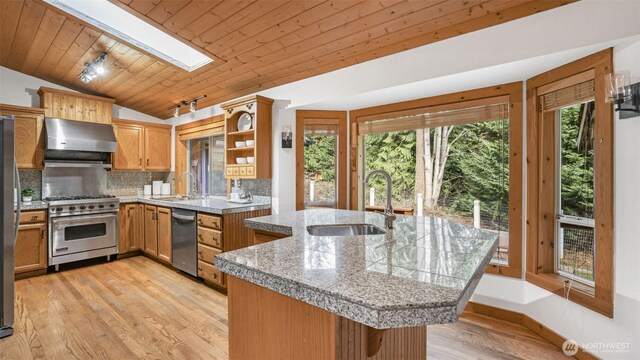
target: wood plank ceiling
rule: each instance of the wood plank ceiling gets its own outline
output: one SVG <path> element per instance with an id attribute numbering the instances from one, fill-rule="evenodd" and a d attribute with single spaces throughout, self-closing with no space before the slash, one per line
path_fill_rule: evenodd
<path id="1" fill-rule="evenodd" d="M 366 0 L 362 1 L 334 0 L 110 0 L 128 11 L 214 58 L 214 62 L 190 73 L 150 55 L 39 0 L 0 0 L 0 65 L 39 78 L 88 93 L 113 97 L 118 104 L 161 118 L 170 118 L 173 112 L 167 108 L 181 100 L 206 94 L 207 98 L 198 103 L 199 108 L 223 102 L 266 89 L 481 29 L 567 4 L 576 0 Z M 106 64 L 108 76 L 98 78 L 89 84 L 83 84 L 78 78 L 84 63 L 95 59 L 103 50 L 108 53 Z"/>

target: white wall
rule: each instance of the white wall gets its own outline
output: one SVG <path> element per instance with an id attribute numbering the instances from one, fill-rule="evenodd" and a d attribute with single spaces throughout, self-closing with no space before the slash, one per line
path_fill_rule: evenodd
<path id="1" fill-rule="evenodd" d="M 630 343 L 630 349 L 624 352 L 590 351 L 605 359 L 640 359 L 640 159 L 640 116 L 619 121 L 617 112 L 615 118 L 614 195 L 615 246 L 614 259 L 615 279 L 614 318 L 611 319 L 562 298 L 523 280 L 512 279 L 491 275 L 484 276 L 472 298 L 473 301 L 525 313 L 563 336 L 581 344 L 596 343 Z M 614 70 L 630 70 L 635 83 L 640 80 L 640 34 L 633 42 L 614 47 Z"/>
<path id="2" fill-rule="evenodd" d="M 272 160 L 272 211 L 277 214 L 289 211 L 295 211 L 296 207 L 296 171 L 295 160 L 296 139 L 294 133 L 293 146 L 291 149 L 282 149 L 281 144 L 281 134 L 283 125 L 288 125 L 295 132 L 296 117 L 295 110 L 286 108 L 289 103 L 287 100 L 276 100 L 273 105 L 272 118 L 273 118 L 272 127 L 273 131 L 272 138 L 273 145 Z"/>

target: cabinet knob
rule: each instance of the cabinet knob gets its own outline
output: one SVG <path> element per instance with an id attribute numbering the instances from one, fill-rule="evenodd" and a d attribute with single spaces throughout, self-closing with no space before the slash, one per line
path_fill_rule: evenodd
<path id="1" fill-rule="evenodd" d="M 146 159 L 146 164 L 148 167 L 149 163 L 149 159 Z"/>
<path id="2" fill-rule="evenodd" d="M 142 165 L 142 158 L 139 158 L 139 165 Z"/>

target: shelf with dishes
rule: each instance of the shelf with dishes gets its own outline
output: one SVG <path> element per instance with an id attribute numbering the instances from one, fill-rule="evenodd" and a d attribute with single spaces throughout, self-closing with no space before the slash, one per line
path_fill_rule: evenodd
<path id="1" fill-rule="evenodd" d="M 273 100 L 258 96 L 253 96 L 227 103 L 222 105 L 225 115 L 225 177 L 230 178 L 271 178 L 271 107 Z"/>

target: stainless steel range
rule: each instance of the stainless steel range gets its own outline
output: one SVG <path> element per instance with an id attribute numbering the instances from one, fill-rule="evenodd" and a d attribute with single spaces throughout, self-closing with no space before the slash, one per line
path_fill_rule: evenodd
<path id="1" fill-rule="evenodd" d="M 57 272 L 59 264 L 103 256 L 108 257 L 117 253 L 119 200 L 113 196 L 106 194 L 106 174 L 111 165 L 106 163 L 109 152 L 115 151 L 115 139 L 111 126 L 106 125 L 82 123 L 76 121 L 46 118 L 45 122 L 47 134 L 47 148 L 45 154 L 45 164 L 42 176 L 42 185 L 43 199 L 48 202 L 49 234 L 48 261 L 49 266 L 55 266 Z"/>
<path id="2" fill-rule="evenodd" d="M 59 264 L 102 256 L 109 256 L 117 253 L 117 223 L 119 200 L 111 196 L 106 195 L 102 196 L 78 196 L 47 198 L 49 202 L 49 265 L 56 265 L 56 271 Z"/>

